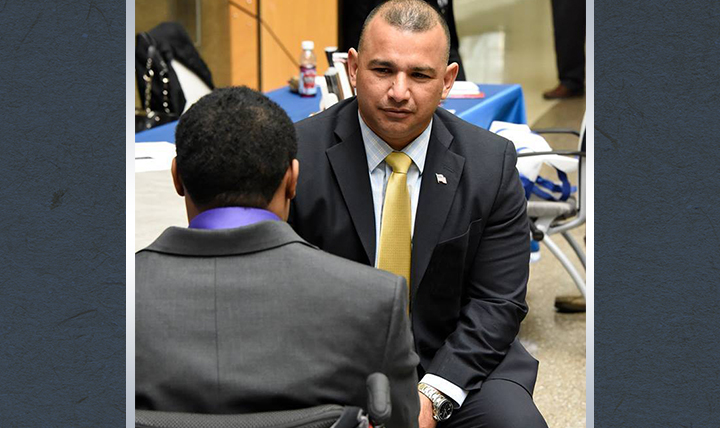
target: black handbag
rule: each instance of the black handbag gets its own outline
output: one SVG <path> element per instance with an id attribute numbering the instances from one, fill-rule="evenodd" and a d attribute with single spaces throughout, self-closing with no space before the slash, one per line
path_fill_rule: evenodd
<path id="1" fill-rule="evenodd" d="M 139 33 L 137 42 L 144 41 L 147 45 L 147 56 L 144 66 L 144 70 L 138 70 L 138 85 L 143 105 L 143 110 L 136 110 L 135 119 L 135 133 L 140 132 L 170 122 L 178 120 L 181 111 L 172 111 L 178 109 L 174 102 L 171 107 L 170 93 L 171 77 L 171 70 L 151 36 L 146 33 Z M 153 98 L 153 94 L 160 95 L 161 104 Z M 183 96 L 182 105 L 186 102 Z"/>

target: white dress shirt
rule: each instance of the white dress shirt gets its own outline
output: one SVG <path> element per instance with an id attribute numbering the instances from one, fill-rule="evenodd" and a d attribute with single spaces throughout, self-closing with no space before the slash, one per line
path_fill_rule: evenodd
<path id="1" fill-rule="evenodd" d="M 375 221 L 376 243 L 380 243 L 380 235 L 382 212 L 386 188 L 392 169 L 383 159 L 394 150 L 368 127 L 358 112 L 358 117 L 365 149 L 372 192 Z M 407 174 L 407 185 L 411 200 L 412 225 L 410 233 L 414 235 L 414 225 L 423 172 L 432 126 L 432 121 L 418 137 L 403 148 L 402 152 L 409 156 L 412 162 Z M 462 404 L 467 396 L 467 392 L 450 382 L 436 375 L 426 374 L 421 381 L 435 388 L 457 403 L 458 407 Z M 378 257 L 378 250 L 375 254 L 374 266 L 377 267 Z"/>

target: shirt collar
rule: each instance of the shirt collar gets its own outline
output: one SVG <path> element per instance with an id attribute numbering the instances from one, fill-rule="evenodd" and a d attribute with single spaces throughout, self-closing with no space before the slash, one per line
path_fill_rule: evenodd
<path id="1" fill-rule="evenodd" d="M 246 226 L 263 221 L 271 220 L 280 221 L 279 217 L 273 213 L 264 209 L 241 207 L 222 207 L 208 210 L 199 214 L 190 221 L 189 228 L 198 229 L 223 229 L 236 228 Z"/>
<path id="2" fill-rule="evenodd" d="M 370 127 L 364 122 L 358 110 L 358 116 L 367 158 L 368 170 L 372 171 L 380 165 L 384 160 L 393 150 L 389 145 L 370 129 Z M 422 175 L 432 128 L 433 118 L 422 133 L 405 147 L 401 151 L 409 156 L 417 167 Z"/>

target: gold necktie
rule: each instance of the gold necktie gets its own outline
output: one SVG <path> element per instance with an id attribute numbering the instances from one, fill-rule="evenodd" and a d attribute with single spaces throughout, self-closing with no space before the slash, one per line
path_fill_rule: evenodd
<path id="1" fill-rule="evenodd" d="M 386 163 L 391 167 L 393 171 L 388 181 L 385 195 L 381 226 L 378 262 L 378 268 L 405 277 L 409 291 L 410 287 L 411 257 L 411 203 L 407 185 L 407 172 L 413 161 L 403 152 L 393 152 L 385 158 Z"/>

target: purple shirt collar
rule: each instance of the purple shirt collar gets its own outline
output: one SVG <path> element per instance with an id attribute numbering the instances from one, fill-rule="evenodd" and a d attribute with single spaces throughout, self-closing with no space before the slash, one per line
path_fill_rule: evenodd
<path id="1" fill-rule="evenodd" d="M 189 224 L 189 228 L 198 229 L 219 229 L 236 228 L 246 226 L 263 221 L 271 220 L 280 221 L 281 219 L 273 213 L 264 209 L 240 207 L 223 207 L 208 210 L 201 213 L 191 220 Z"/>

